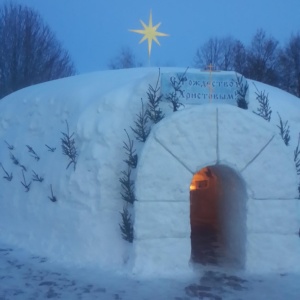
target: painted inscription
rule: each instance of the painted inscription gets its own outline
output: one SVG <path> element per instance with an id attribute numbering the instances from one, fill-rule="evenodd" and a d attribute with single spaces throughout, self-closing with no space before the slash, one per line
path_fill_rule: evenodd
<path id="1" fill-rule="evenodd" d="M 238 87 L 236 79 L 236 74 L 233 72 L 200 72 L 198 73 L 186 73 L 181 89 L 182 93 L 178 92 L 179 101 L 183 104 L 194 104 L 217 103 L 225 103 L 237 106 L 236 101 Z M 175 79 L 178 83 L 178 78 L 182 77 L 185 73 L 161 73 L 161 91 L 165 97 L 170 93 L 174 92 L 174 89 L 171 84 L 171 79 Z M 246 98 L 247 101 L 248 94 Z"/>

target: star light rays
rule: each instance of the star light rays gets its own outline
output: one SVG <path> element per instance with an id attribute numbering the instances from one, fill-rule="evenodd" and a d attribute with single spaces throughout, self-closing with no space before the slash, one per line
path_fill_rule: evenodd
<path id="1" fill-rule="evenodd" d="M 158 32 L 157 30 L 161 24 L 161 22 L 153 26 L 152 15 L 152 11 L 150 10 L 149 22 L 147 26 L 141 19 L 140 21 L 143 27 L 143 29 L 130 29 L 129 31 L 140 34 L 144 35 L 143 36 L 139 42 L 139 44 L 145 41 L 146 39 L 148 42 L 148 56 L 150 59 L 152 47 L 152 43 L 153 41 L 160 45 L 159 41 L 158 41 L 157 37 L 160 37 L 169 36 L 169 34 Z"/>

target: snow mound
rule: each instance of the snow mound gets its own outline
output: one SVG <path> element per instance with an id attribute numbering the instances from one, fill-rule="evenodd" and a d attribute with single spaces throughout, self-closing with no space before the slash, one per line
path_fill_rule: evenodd
<path id="1" fill-rule="evenodd" d="M 1 118 L 0 123 L 0 160 L 2 167 L 3 176 L 12 174 L 12 180 L 0 179 L 0 234 L 3 241 L 26 249 L 42 256 L 46 256 L 63 263 L 92 265 L 116 270 L 123 266 L 130 260 L 131 246 L 121 238 L 119 226 L 120 214 L 124 203 L 120 195 L 120 181 L 121 171 L 125 169 L 123 142 L 126 138 L 124 128 L 134 137 L 130 129 L 141 108 L 141 98 L 146 104 L 148 84 L 155 86 L 158 74 L 158 68 L 143 68 L 123 70 L 98 72 L 66 78 L 29 87 L 13 93 L 0 101 Z M 288 149 L 292 154 L 297 142 L 300 129 L 300 102 L 298 98 L 276 88 L 255 81 L 256 88 L 268 92 L 271 107 L 273 111 L 271 122 L 275 131 L 278 120 L 277 111 L 284 121 L 289 120 L 291 136 L 291 144 Z M 67 133 L 67 125 L 73 135 L 78 153 L 76 169 L 72 163 L 67 167 L 70 161 L 68 157 L 62 153 L 61 144 L 63 133 Z M 249 111 L 255 111 L 258 106 L 255 93 L 256 89 L 253 83 L 249 81 L 250 96 Z M 162 103 L 162 109 L 167 117 L 173 114 L 169 103 Z M 142 149 L 143 145 L 136 142 L 138 150 Z M 183 72 L 183 69 L 172 69 L 173 72 Z M 161 72 L 168 72 L 169 68 L 162 68 Z M 38 182 L 36 175 L 44 180 Z"/>

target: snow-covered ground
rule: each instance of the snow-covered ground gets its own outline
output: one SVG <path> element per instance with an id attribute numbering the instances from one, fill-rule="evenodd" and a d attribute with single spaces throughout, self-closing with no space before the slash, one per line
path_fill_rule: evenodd
<path id="1" fill-rule="evenodd" d="M 224 270 L 208 269 L 186 278 L 170 279 L 145 279 L 125 276 L 117 272 L 106 272 L 93 268 L 86 268 L 64 267 L 58 265 L 45 257 L 35 256 L 20 249 L 13 248 L 6 244 L 0 243 L 0 300 L 40 300 L 45 299 L 82 300 L 93 300 L 97 299 L 106 300 L 184 300 L 192 299 L 221 300 L 300 300 L 300 275 L 282 274 L 259 276 L 248 276 Z"/>

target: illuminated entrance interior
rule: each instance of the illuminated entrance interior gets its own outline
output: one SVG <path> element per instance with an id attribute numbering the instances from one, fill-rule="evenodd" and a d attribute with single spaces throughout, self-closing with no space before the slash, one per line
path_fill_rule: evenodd
<path id="1" fill-rule="evenodd" d="M 246 222 L 246 203 L 247 195 L 245 186 L 242 180 L 234 170 L 224 165 L 218 165 L 205 167 L 195 174 L 190 185 L 190 213 L 191 235 L 191 258 L 192 262 L 207 265 L 221 265 L 228 264 L 239 267 L 243 267 L 245 262 Z"/>

